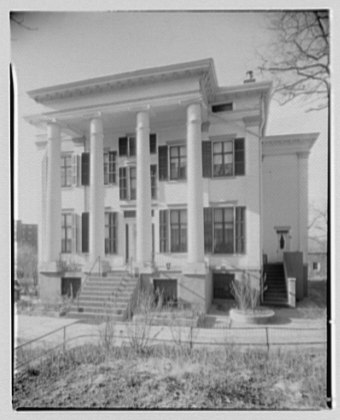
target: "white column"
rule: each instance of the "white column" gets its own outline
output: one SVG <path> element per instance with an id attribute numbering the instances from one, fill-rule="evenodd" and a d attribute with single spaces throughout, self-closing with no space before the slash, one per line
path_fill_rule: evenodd
<path id="1" fill-rule="evenodd" d="M 61 250 L 61 175 L 60 171 L 61 161 L 61 145 L 60 128 L 58 124 L 50 122 L 47 126 L 47 136 L 48 140 L 47 147 L 47 183 L 46 206 L 46 251 L 45 258 L 47 262 L 56 261 L 59 257 Z"/>
<path id="2" fill-rule="evenodd" d="M 90 197 L 89 210 L 90 216 L 89 243 L 89 247 L 91 263 L 98 257 L 103 258 L 105 254 L 104 243 L 104 195 L 103 162 L 103 125 L 100 117 L 96 117 L 91 120 L 90 125 Z"/>
<path id="3" fill-rule="evenodd" d="M 152 256 L 152 243 L 151 210 L 151 185 L 150 172 L 149 129 L 149 115 L 147 111 L 142 111 L 137 114 L 136 139 L 137 160 L 136 179 L 137 186 L 136 201 L 136 215 L 137 221 L 136 244 L 136 256 L 137 264 L 140 270 L 147 266 L 151 262 Z"/>
<path id="4" fill-rule="evenodd" d="M 308 160 L 309 152 L 302 152 L 297 154 L 298 160 L 298 171 L 299 181 L 298 198 L 299 212 L 298 216 L 299 236 L 299 251 L 303 252 L 303 262 L 307 263 L 308 237 L 307 233 L 308 225 Z"/>
<path id="5" fill-rule="evenodd" d="M 188 257 L 187 261 L 189 266 L 202 265 L 204 262 L 204 236 L 203 213 L 202 169 L 202 156 L 201 107 L 199 103 L 188 105 L 187 112 L 187 202 L 187 217 L 188 239 Z"/>

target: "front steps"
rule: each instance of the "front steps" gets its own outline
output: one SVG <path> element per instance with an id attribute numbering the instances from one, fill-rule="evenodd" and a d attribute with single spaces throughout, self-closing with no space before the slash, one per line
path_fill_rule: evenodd
<path id="1" fill-rule="evenodd" d="M 105 320 L 109 319 L 115 321 L 122 321 L 126 319 L 128 315 L 128 309 L 131 298 L 137 286 L 137 278 L 130 275 L 125 272 L 111 272 L 105 277 L 97 275 L 90 275 L 83 286 L 78 299 L 76 299 L 68 313 L 68 317 L 86 319 L 101 319 Z"/>
<path id="2" fill-rule="evenodd" d="M 276 263 L 278 264 L 268 264 L 264 265 L 264 272 L 266 275 L 266 279 L 263 304 L 265 305 L 288 306 L 288 299 L 285 280 L 283 264 Z"/>

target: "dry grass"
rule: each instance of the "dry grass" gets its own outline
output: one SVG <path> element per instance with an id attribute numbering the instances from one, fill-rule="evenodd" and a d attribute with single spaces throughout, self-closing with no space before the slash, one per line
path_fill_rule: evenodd
<path id="1" fill-rule="evenodd" d="M 268 352 L 251 349 L 242 352 L 237 347 L 220 350 L 195 349 L 190 353 L 178 346 L 150 348 L 148 354 L 137 353 L 131 346 L 111 348 L 109 353 L 103 346 L 92 346 L 88 345 L 60 353 L 53 354 L 47 359 L 15 376 L 14 384 L 13 405 L 14 409 L 31 407 L 50 408 L 171 408 L 254 409 L 318 409 L 326 407 L 326 367 L 324 350 L 283 351 Z"/>

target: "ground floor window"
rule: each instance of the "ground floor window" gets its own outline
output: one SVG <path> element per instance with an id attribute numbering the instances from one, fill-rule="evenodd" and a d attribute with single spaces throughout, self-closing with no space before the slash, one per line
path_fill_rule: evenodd
<path id="1" fill-rule="evenodd" d="M 170 210 L 170 234 L 171 248 L 171 252 L 187 252 L 187 212 L 186 208 L 181 210 Z"/>
<path id="2" fill-rule="evenodd" d="M 64 253 L 71 253 L 72 251 L 72 238 L 73 234 L 72 230 L 73 226 L 73 213 L 62 213 L 61 238 L 61 252 Z"/>
<path id="3" fill-rule="evenodd" d="M 81 278 L 75 277 L 67 277 L 61 279 L 61 295 L 69 297 L 76 298 L 77 295 L 80 289 L 81 283 Z"/>
<path id="4" fill-rule="evenodd" d="M 163 305 L 177 306 L 177 279 L 154 279 L 153 281 L 155 297 L 157 303 L 161 298 Z"/>
<path id="5" fill-rule="evenodd" d="M 245 232 L 245 207 L 223 207 L 213 208 L 209 207 L 204 209 L 204 245 L 206 253 L 226 254 L 241 253 L 245 253 Z"/>
<path id="6" fill-rule="evenodd" d="M 232 273 L 213 273 L 213 298 L 216 299 L 234 299 L 234 297 L 232 293 L 232 283 L 235 277 L 236 276 Z"/>

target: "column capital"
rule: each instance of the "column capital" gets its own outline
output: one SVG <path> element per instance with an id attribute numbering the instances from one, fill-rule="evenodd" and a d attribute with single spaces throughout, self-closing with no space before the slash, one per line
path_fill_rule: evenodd
<path id="1" fill-rule="evenodd" d="M 196 102 L 189 104 L 187 107 L 187 124 L 194 123 L 201 123 L 202 118 L 202 114 L 201 103 Z"/>
<path id="2" fill-rule="evenodd" d="M 137 129 L 141 129 L 145 128 L 148 129 L 149 127 L 149 112 L 146 110 L 142 110 L 138 112 L 137 111 L 136 122 L 136 127 Z"/>
<path id="3" fill-rule="evenodd" d="M 92 134 L 102 134 L 103 132 L 103 124 L 101 116 L 94 116 L 90 121 L 90 130 Z"/>

